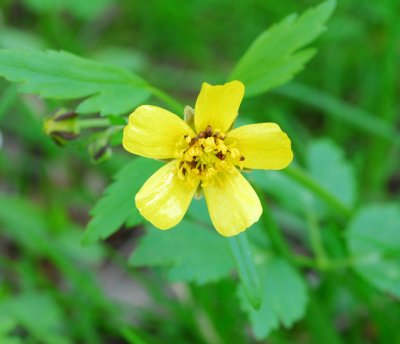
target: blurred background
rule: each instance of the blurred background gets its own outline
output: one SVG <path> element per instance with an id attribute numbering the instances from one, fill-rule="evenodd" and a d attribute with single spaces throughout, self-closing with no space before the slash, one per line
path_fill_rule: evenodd
<path id="1" fill-rule="evenodd" d="M 227 279 L 203 286 L 168 283 L 160 270 L 141 270 L 127 266 L 127 259 L 142 231 L 142 227 L 124 228 L 101 244 L 81 246 L 82 233 L 89 219 L 89 212 L 112 179 L 112 175 L 133 158 L 119 147 L 114 148 L 112 159 L 102 164 L 92 165 L 83 139 L 59 148 L 42 130 L 43 119 L 59 107 L 59 102 L 42 100 L 37 97 L 18 93 L 16 86 L 1 79 L 0 84 L 0 343 L 257 343 L 250 332 L 246 318 L 236 299 L 235 282 Z M 125 0 L 0 0 L 0 48 L 61 49 L 92 59 L 128 68 L 192 107 L 202 81 L 217 83 L 223 82 L 233 66 L 258 34 L 290 13 L 301 12 L 319 3 L 309 0 L 290 1 L 166 0 L 131 1 Z M 265 95 L 246 100 L 240 109 L 245 121 L 271 121 L 279 123 L 292 139 L 297 163 L 304 162 L 308 146 L 316 140 L 328 138 L 352 164 L 357 182 L 357 203 L 400 201 L 400 167 L 399 150 L 388 137 L 386 126 L 381 127 L 382 120 L 394 128 L 400 129 L 399 75 L 400 47 L 399 5 L 397 1 L 383 0 L 371 2 L 348 0 L 340 1 L 326 31 L 315 44 L 319 52 L 294 81 Z M 400 336 L 397 328 L 400 316 L 398 299 L 378 292 L 355 276 L 343 283 L 340 273 L 318 276 L 312 271 L 304 271 L 311 285 L 322 278 L 325 282 L 314 289 L 305 317 L 292 328 L 272 332 L 266 343 L 400 343 Z"/>

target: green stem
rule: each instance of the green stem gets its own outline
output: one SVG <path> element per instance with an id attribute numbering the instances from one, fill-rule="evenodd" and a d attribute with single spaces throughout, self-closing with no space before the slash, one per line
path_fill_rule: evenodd
<path id="1" fill-rule="evenodd" d="M 293 262 L 297 265 L 301 267 L 307 268 L 311 268 L 318 269 L 320 268 L 313 258 L 308 257 L 306 256 L 294 254 L 292 258 L 293 258 Z"/>
<path id="2" fill-rule="evenodd" d="M 254 262 L 252 253 L 245 233 L 241 233 L 241 234 L 228 238 L 228 241 L 230 249 L 237 267 L 238 274 L 249 302 L 253 308 L 258 309 L 260 308 L 262 300 L 261 293 L 261 287 L 258 273 Z"/>
<path id="3" fill-rule="evenodd" d="M 324 188 L 324 187 L 317 183 L 301 169 L 297 167 L 288 167 L 282 171 L 282 172 L 292 179 L 301 184 L 323 200 L 334 209 L 345 217 L 347 218 L 351 216 L 352 211 L 344 204 L 337 198 Z"/>
<path id="4" fill-rule="evenodd" d="M 92 119 L 79 119 L 78 121 L 78 125 L 80 129 L 99 128 L 108 127 L 112 126 L 112 125 L 109 119 L 105 118 L 94 118 Z"/>
<path id="5" fill-rule="evenodd" d="M 149 90 L 153 95 L 154 96 L 162 101 L 170 107 L 172 111 L 173 111 L 178 115 L 179 115 L 183 114 L 184 106 L 184 105 L 174 99 L 163 91 L 155 87 L 151 86 L 149 86 Z"/>
<path id="6" fill-rule="evenodd" d="M 319 226 L 318 225 L 318 221 L 315 215 L 308 207 L 305 211 L 307 219 L 311 246 L 317 261 L 317 266 L 322 269 L 324 269 L 328 267 L 330 263 L 324 248 L 321 235 Z"/>

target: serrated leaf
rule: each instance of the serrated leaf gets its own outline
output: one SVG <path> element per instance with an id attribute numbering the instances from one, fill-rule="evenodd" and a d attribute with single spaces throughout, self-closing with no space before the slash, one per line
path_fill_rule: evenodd
<path id="1" fill-rule="evenodd" d="M 253 331 L 256 338 L 260 340 L 266 338 L 272 330 L 279 328 L 280 323 L 286 328 L 290 327 L 304 315 L 308 301 L 307 288 L 305 282 L 295 269 L 290 266 L 287 262 L 281 259 L 273 259 L 267 265 L 262 267 L 260 272 L 263 301 L 260 309 L 256 310 L 251 307 L 247 300 L 242 289 L 239 289 L 239 295 L 243 309 L 248 313 Z"/>
<path id="2" fill-rule="evenodd" d="M 361 209 L 352 221 L 347 232 L 347 240 L 352 256 L 354 256 L 356 271 L 366 280 L 377 288 L 383 291 L 389 292 L 400 298 L 400 209 L 399 205 L 390 204 L 392 205 L 375 205 L 367 206 Z"/>
<path id="3" fill-rule="evenodd" d="M 69 99 L 87 98 L 78 107 L 76 111 L 83 114 L 99 112 L 103 115 L 119 115 L 129 112 L 149 98 L 150 94 L 147 83 L 142 79 L 126 70 L 118 67 L 91 61 L 63 51 L 46 51 L 0 50 L 0 75 L 13 82 L 22 83 L 21 88 L 22 92 L 38 94 L 44 98 Z"/>
<path id="4" fill-rule="evenodd" d="M 149 226 L 146 235 L 140 239 L 138 246 L 133 252 L 129 261 L 132 266 L 148 266 L 152 267 L 159 266 L 168 268 L 168 275 L 170 280 L 175 281 L 179 281 L 194 282 L 198 284 L 203 284 L 225 278 L 235 266 L 228 248 L 226 240 L 215 232 L 203 227 L 192 221 L 184 220 L 174 228 L 167 231 L 162 231 Z"/>
<path id="5" fill-rule="evenodd" d="M 126 221 L 130 220 L 130 225 L 135 225 L 141 223 L 143 219 L 136 208 L 134 200 L 137 192 L 151 174 L 155 172 L 157 168 L 161 167 L 162 162 L 141 158 L 136 158 L 125 166 L 116 174 L 114 182 L 106 189 L 103 196 L 97 203 L 91 212 L 92 218 L 87 227 L 83 240 L 84 243 L 92 243 L 100 239 L 105 239 L 119 229 Z"/>
<path id="6" fill-rule="evenodd" d="M 291 15 L 261 34 L 253 43 L 239 61 L 228 79 L 232 80 L 234 79 L 241 80 L 246 86 L 246 96 L 253 96 L 264 92 L 270 89 L 281 85 L 287 82 L 297 73 L 302 70 L 305 63 L 312 58 L 315 53 L 315 49 L 302 49 L 319 36 L 325 29 L 325 23 L 333 12 L 336 2 L 333 0 L 329 0 L 319 5 L 304 12 L 301 16 Z"/>

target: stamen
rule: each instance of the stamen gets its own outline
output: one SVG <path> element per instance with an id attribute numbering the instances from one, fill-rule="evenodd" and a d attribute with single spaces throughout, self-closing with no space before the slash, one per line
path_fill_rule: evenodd
<path id="1" fill-rule="evenodd" d="M 198 140 L 199 138 L 198 137 L 194 137 L 194 139 L 193 137 L 189 143 L 189 146 L 191 146 L 195 144 Z"/>
<path id="2" fill-rule="evenodd" d="M 179 157 L 179 163 L 177 164 L 178 176 L 191 184 L 195 183 L 200 179 L 202 187 L 214 182 L 214 176 L 223 171 L 230 173 L 235 169 L 234 164 L 243 170 L 243 162 L 245 158 L 236 147 L 236 142 L 233 141 L 228 144 L 224 141 L 226 136 L 218 129 L 214 131 L 209 124 L 204 131 L 200 132 L 194 137 L 186 135 L 177 143 L 177 154 Z"/>
<path id="3" fill-rule="evenodd" d="M 211 137 L 213 133 L 212 130 L 211 126 L 209 125 L 208 125 L 205 131 L 205 137 Z"/>
<path id="4" fill-rule="evenodd" d="M 225 155 L 221 152 L 217 153 L 216 155 L 220 160 L 224 160 L 226 156 L 227 155 Z"/>

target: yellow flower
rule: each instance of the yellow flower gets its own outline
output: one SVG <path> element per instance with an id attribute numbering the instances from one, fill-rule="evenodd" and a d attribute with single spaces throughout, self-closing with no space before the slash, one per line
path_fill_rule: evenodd
<path id="1" fill-rule="evenodd" d="M 132 113 L 123 134 L 123 146 L 128 152 L 150 158 L 170 161 L 149 178 L 137 194 L 135 199 L 137 208 L 144 217 L 159 229 L 168 229 L 178 224 L 186 212 L 192 199 L 198 190 L 203 191 L 212 222 L 217 231 L 224 236 L 233 236 L 245 230 L 258 220 L 262 212 L 262 207 L 255 191 L 239 171 L 243 168 L 273 170 L 283 169 L 291 162 L 293 155 L 289 138 L 276 123 L 266 123 L 247 125 L 235 129 L 231 129 L 237 116 L 239 107 L 244 95 L 244 85 L 237 80 L 222 85 L 212 86 L 204 82 L 196 102 L 194 112 L 194 122 L 190 125 L 175 114 L 161 108 L 147 105 L 141 106 Z"/>

